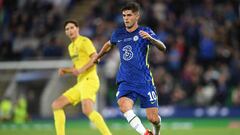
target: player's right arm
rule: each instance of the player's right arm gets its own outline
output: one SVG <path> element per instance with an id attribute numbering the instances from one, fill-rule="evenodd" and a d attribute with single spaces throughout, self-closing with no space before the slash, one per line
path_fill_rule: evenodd
<path id="1" fill-rule="evenodd" d="M 112 45 L 110 41 L 107 41 L 103 46 L 95 59 L 95 63 L 97 63 L 99 59 L 111 50 L 113 45 Z"/>

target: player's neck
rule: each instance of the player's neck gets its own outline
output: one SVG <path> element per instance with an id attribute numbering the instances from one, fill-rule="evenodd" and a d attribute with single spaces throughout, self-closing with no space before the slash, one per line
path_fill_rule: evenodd
<path id="1" fill-rule="evenodd" d="M 78 35 L 70 40 L 73 42 L 77 40 L 76 39 L 81 35 Z"/>
<path id="2" fill-rule="evenodd" d="M 126 26 L 126 30 L 129 32 L 133 32 L 134 31 L 139 27 L 137 23 L 135 23 L 131 28 L 127 28 Z"/>

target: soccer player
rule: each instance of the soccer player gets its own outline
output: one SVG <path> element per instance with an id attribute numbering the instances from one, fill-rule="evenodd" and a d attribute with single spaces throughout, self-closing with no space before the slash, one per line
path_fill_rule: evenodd
<path id="1" fill-rule="evenodd" d="M 125 5 L 122 9 L 122 15 L 125 27 L 121 27 L 115 30 L 112 34 L 110 41 L 106 42 L 96 58 L 95 62 L 96 61 L 109 51 L 113 46 L 117 46 L 119 50 L 120 54 L 120 65 L 117 77 L 118 90 L 116 95 L 118 100 L 118 103 L 120 110 L 129 123 L 139 134 L 144 135 L 160 135 L 160 130 L 161 118 L 158 114 L 158 103 L 156 91 L 151 73 L 149 69 L 148 61 L 148 57 L 149 45 L 153 45 L 157 47 L 160 51 L 165 51 L 166 49 L 165 45 L 160 41 L 155 33 L 151 29 L 147 27 L 143 27 L 138 25 L 138 21 L 140 17 L 140 8 L 139 4 L 134 2 L 130 2 Z M 146 109 L 147 118 L 153 125 L 153 133 L 149 130 L 144 127 L 139 118 L 133 111 L 133 106 L 138 97 L 141 103 L 141 107 Z"/>
<path id="2" fill-rule="evenodd" d="M 101 133 L 103 135 L 112 135 L 102 117 L 98 112 L 94 110 L 94 104 L 96 100 L 96 95 L 98 91 L 99 87 L 99 79 L 97 74 L 96 67 L 94 60 L 97 55 L 96 50 L 91 40 L 86 37 L 79 35 L 79 27 L 77 22 L 73 20 L 69 20 L 64 23 L 65 33 L 70 39 L 72 43 L 68 47 L 69 53 L 74 65 L 73 67 L 65 68 L 59 68 L 59 75 L 61 76 L 67 73 L 72 75 L 77 76 L 77 84 L 68 90 L 59 97 L 52 103 L 52 107 L 54 116 L 56 132 L 57 135 L 65 135 L 65 114 L 63 109 L 66 105 L 71 104 L 75 105 L 81 102 L 83 112 L 95 125 Z"/>

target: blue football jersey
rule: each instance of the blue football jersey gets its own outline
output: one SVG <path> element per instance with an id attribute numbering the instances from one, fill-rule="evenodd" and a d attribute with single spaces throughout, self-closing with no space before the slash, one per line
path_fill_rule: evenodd
<path id="1" fill-rule="evenodd" d="M 158 39 L 159 40 L 158 36 L 149 28 L 147 27 L 138 27 L 135 31 L 131 32 L 129 32 L 124 28 L 126 27 L 122 27 L 115 30 L 112 34 L 110 41 L 112 45 L 116 45 L 118 47 L 120 54 L 120 65 L 119 70 L 117 76 L 117 83 L 125 81 L 126 82 L 137 84 L 145 84 L 150 81 L 153 82 L 153 79 L 150 72 L 148 62 L 148 56 L 149 48 L 151 44 L 149 40 L 145 39 L 144 39 L 140 36 L 139 31 L 142 30 L 148 33 L 154 38 Z"/>

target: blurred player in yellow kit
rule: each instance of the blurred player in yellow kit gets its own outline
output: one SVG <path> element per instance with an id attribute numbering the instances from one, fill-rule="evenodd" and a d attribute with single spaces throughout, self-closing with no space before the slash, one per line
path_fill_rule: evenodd
<path id="1" fill-rule="evenodd" d="M 96 95 L 98 91 L 99 87 L 99 79 L 97 73 L 96 66 L 93 59 L 97 56 L 96 50 L 91 40 L 86 37 L 79 35 L 79 27 L 77 21 L 73 20 L 69 20 L 64 23 L 65 34 L 70 38 L 71 42 L 68 47 L 69 53 L 74 65 L 73 67 L 65 68 L 59 68 L 59 75 L 61 76 L 67 73 L 72 75 L 77 76 L 77 84 L 68 90 L 61 96 L 56 99 L 52 104 L 52 107 L 54 116 L 56 132 L 57 135 L 65 135 L 65 114 L 63 109 L 66 105 L 71 104 L 75 105 L 81 102 L 83 112 L 95 125 L 101 133 L 103 135 L 111 135 L 111 134 L 102 116 L 98 112 L 94 110 L 94 104 L 96 100 Z"/>

